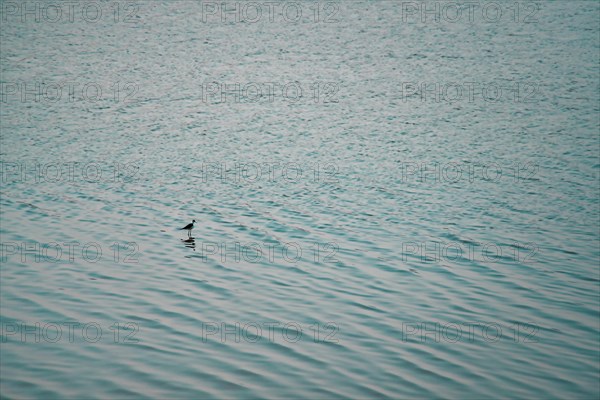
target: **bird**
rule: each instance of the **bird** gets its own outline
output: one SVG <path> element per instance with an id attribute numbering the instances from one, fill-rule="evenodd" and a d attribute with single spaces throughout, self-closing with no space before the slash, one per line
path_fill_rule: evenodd
<path id="1" fill-rule="evenodd" d="M 188 230 L 188 237 L 191 236 L 191 232 L 194 227 L 195 220 L 192 221 L 192 222 L 188 224 L 184 227 L 179 230 Z"/>

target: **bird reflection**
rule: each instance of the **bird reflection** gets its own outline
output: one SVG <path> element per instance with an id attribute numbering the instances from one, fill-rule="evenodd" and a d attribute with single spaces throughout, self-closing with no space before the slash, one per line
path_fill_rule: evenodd
<path id="1" fill-rule="evenodd" d="M 181 239 L 183 243 L 184 243 L 186 247 L 191 248 L 195 251 L 196 246 L 195 239 L 194 237 L 189 237 L 186 239 Z"/>

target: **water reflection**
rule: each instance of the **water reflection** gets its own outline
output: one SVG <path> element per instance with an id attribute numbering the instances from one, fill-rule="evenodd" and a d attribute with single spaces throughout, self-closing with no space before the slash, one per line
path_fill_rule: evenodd
<path id="1" fill-rule="evenodd" d="M 194 237 L 189 237 L 186 239 L 181 239 L 183 243 L 184 243 L 186 247 L 191 248 L 195 251 L 196 246 L 195 239 Z"/>

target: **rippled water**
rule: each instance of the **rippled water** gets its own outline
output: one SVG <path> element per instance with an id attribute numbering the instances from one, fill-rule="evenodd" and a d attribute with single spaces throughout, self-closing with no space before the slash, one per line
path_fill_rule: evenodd
<path id="1" fill-rule="evenodd" d="M 530 3 L 502 4 L 502 18 L 493 23 L 493 7 L 455 22 L 448 4 L 439 22 L 400 1 L 324 3 L 297 3 L 303 12 L 300 23 L 287 21 L 277 13 L 253 23 L 232 20 L 215 2 L 152 2 L 126 3 L 96 2 L 84 19 L 78 12 L 53 24 L 47 3 L 28 2 L 31 9 L 40 11 L 21 20 L 17 3 L 2 2 L 1 55 L 2 88 L 1 311 L 0 396 L 8 398 L 377 398 L 596 398 L 599 394 L 599 269 L 598 3 L 577 1 L 540 2 L 537 12 Z M 197 219 L 192 239 L 179 227 Z M 97 8 L 104 12 L 96 23 L 89 22 Z M 34 101 L 37 83 L 47 89 Z M 435 98 L 436 83 L 445 97 Z"/>

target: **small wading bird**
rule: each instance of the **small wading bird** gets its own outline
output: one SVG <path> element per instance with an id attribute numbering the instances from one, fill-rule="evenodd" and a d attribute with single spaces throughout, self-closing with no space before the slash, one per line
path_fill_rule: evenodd
<path id="1" fill-rule="evenodd" d="M 193 221 L 184 227 L 179 230 L 187 230 L 188 232 L 188 237 L 192 236 L 191 235 L 191 232 L 194 227 L 195 220 L 193 220 Z"/>

